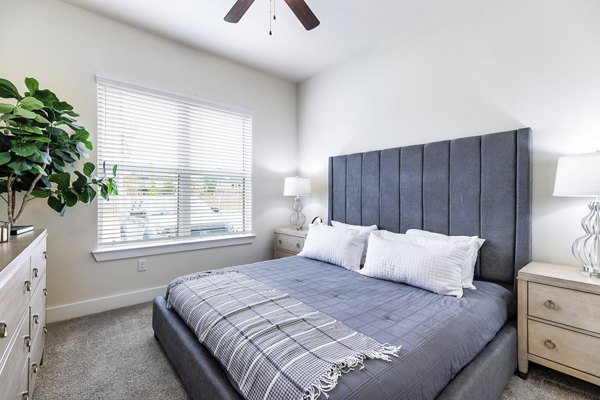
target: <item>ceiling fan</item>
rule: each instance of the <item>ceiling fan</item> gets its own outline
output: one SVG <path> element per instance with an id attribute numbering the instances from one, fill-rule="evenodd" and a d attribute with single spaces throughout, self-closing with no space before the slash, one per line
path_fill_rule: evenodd
<path id="1" fill-rule="evenodd" d="M 305 28 L 307 30 L 311 30 L 317 27 L 320 23 L 320 22 L 304 0 L 284 0 L 288 5 Z M 237 0 L 237 1 L 225 17 L 224 20 L 231 23 L 237 23 L 243 16 L 254 2 L 256 0 Z"/>

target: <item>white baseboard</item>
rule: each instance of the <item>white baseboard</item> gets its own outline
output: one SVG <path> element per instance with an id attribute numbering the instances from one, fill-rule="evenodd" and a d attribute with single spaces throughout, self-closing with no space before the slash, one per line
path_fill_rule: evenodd
<path id="1" fill-rule="evenodd" d="M 157 287 L 100 298 L 88 300 L 81 302 L 47 308 L 46 313 L 47 323 L 57 322 L 97 313 L 125 307 L 151 301 L 154 297 L 164 295 L 166 291 L 166 286 Z"/>

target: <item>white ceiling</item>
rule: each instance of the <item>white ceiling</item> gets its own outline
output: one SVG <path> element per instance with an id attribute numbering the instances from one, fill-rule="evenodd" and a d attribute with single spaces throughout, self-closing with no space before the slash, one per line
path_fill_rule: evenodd
<path id="1" fill-rule="evenodd" d="M 444 8 L 452 0 L 305 0 L 321 21 L 321 25 L 312 31 L 306 31 L 283 0 L 276 0 L 277 19 L 273 27 L 273 36 L 269 36 L 269 0 L 257 0 L 238 24 L 231 24 L 222 20 L 236 0 L 62 0 L 71 4 L 193 47 L 264 71 L 294 82 L 300 82 L 326 69 L 336 63 L 378 42 L 384 37 Z"/>

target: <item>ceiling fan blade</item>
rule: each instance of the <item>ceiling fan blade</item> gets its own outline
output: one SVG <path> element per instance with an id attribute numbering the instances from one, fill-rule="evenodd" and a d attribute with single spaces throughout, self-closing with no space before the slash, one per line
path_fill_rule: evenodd
<path id="1" fill-rule="evenodd" d="M 321 23 L 309 7 L 304 0 L 285 0 L 285 1 L 305 28 L 307 30 L 311 30 L 317 27 Z"/>
<path id="2" fill-rule="evenodd" d="M 225 17 L 224 19 L 226 22 L 235 23 L 239 22 L 239 21 L 247 11 L 252 4 L 253 4 L 255 0 L 237 0 L 237 1 Z"/>

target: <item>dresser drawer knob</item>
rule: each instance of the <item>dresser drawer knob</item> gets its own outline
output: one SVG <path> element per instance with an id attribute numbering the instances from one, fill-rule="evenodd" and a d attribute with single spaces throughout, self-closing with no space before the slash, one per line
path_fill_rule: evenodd
<path id="1" fill-rule="evenodd" d="M 544 346 L 549 349 L 552 350 L 556 348 L 555 342 L 554 344 L 550 339 L 546 339 L 544 342 Z"/>
<path id="2" fill-rule="evenodd" d="M 35 278 L 39 277 L 39 272 L 38 268 L 33 268 L 33 274 Z"/>
<path id="3" fill-rule="evenodd" d="M 6 322 L 4 321 L 0 321 L 0 339 L 2 338 L 6 338 L 8 335 L 8 327 Z"/>
<path id="4" fill-rule="evenodd" d="M 38 370 L 38 365 L 34 363 L 31 367 L 32 367 L 32 372 L 35 374 L 37 374 Z"/>
<path id="5" fill-rule="evenodd" d="M 43 329 L 43 333 L 46 334 L 48 333 L 48 330 L 46 326 L 44 326 Z"/>
<path id="6" fill-rule="evenodd" d="M 301 247 L 300 243 L 296 243 L 296 247 L 299 248 Z"/>
<path id="7" fill-rule="evenodd" d="M 47 261 L 48 256 L 47 258 L 47 253 L 45 250 L 43 253 L 44 259 L 46 259 Z"/>
<path id="8" fill-rule="evenodd" d="M 548 309 L 554 309 L 556 308 L 556 304 L 551 300 L 547 300 L 544 304 L 544 306 Z"/>
<path id="9" fill-rule="evenodd" d="M 28 392 L 23 392 L 22 395 L 22 400 L 30 400 L 30 397 Z"/>
<path id="10" fill-rule="evenodd" d="M 35 325 L 36 323 L 36 326 L 39 322 L 39 317 L 38 315 L 34 315 L 32 318 Z"/>
<path id="11" fill-rule="evenodd" d="M 28 292 L 32 291 L 31 290 L 31 282 L 29 281 L 25 281 L 25 287 Z"/>
<path id="12" fill-rule="evenodd" d="M 282 243 L 282 240 L 280 239 L 279 238 L 278 242 L 281 246 Z"/>
<path id="13" fill-rule="evenodd" d="M 43 293 L 45 297 L 46 296 L 48 295 L 47 289 L 43 289 Z"/>
<path id="14" fill-rule="evenodd" d="M 28 335 L 24 337 L 24 341 L 25 345 L 28 349 L 29 350 L 31 350 L 31 337 Z"/>

